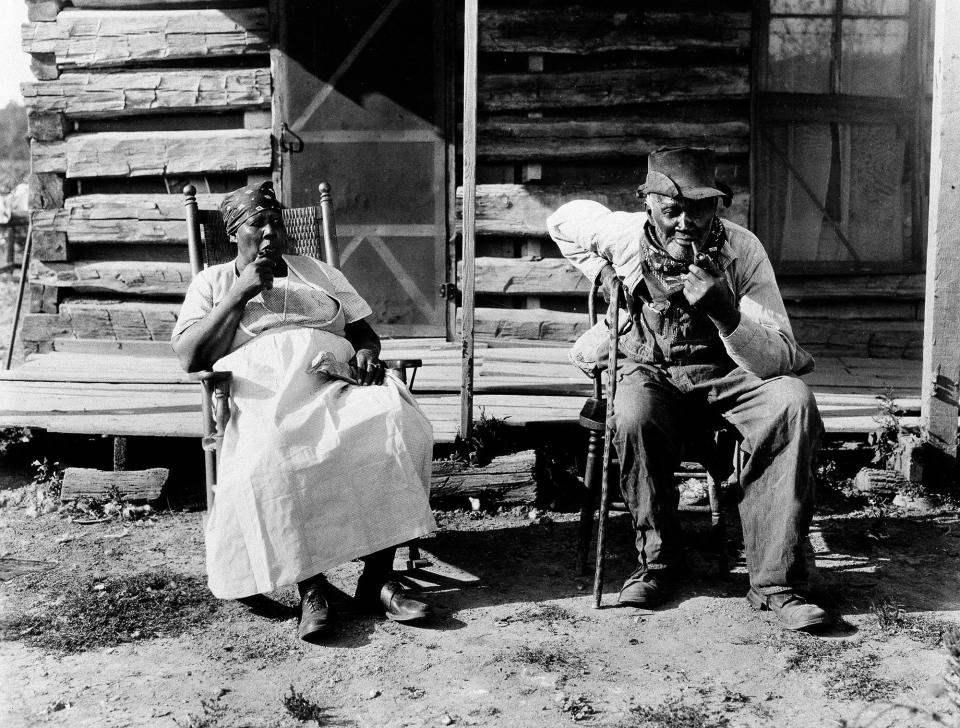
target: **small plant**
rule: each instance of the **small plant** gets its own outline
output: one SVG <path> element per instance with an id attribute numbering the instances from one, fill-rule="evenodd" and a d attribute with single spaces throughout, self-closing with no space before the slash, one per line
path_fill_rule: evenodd
<path id="1" fill-rule="evenodd" d="M 885 597 L 870 602 L 870 607 L 876 619 L 878 629 L 882 632 L 889 635 L 904 635 L 912 638 L 928 647 L 935 647 L 940 644 L 949 629 L 942 621 L 907 614 L 903 607 Z"/>
<path id="2" fill-rule="evenodd" d="M 48 513 L 57 510 L 61 494 L 63 477 L 63 470 L 58 462 L 51 462 L 45 457 L 42 462 L 37 460 L 32 463 L 35 472 L 29 488 L 33 502 L 27 505 L 27 514 L 32 517 Z"/>
<path id="3" fill-rule="evenodd" d="M 480 466 L 486 464 L 501 451 L 505 433 L 506 418 L 487 417 L 484 408 L 480 408 L 480 418 L 473 425 L 473 430 L 470 438 L 464 439 L 459 432 L 454 439 L 454 452 L 451 459 L 459 462 L 463 462 L 473 466 Z"/>
<path id="4" fill-rule="evenodd" d="M 291 684 L 289 694 L 284 696 L 283 700 L 283 704 L 288 713 L 296 719 L 302 722 L 315 721 L 318 726 L 322 726 L 327 710 L 295 690 Z"/>
<path id="5" fill-rule="evenodd" d="M 217 699 L 203 699 L 201 702 L 202 713 L 199 715 L 188 713 L 186 721 L 182 723 L 176 719 L 174 719 L 175 724 L 181 728 L 217 728 L 226 716 L 227 708 Z"/>
<path id="6" fill-rule="evenodd" d="M 886 466 L 897 447 L 900 437 L 905 431 L 901 419 L 904 411 L 896 404 L 894 390 L 890 387 L 886 387 L 881 394 L 876 396 L 879 401 L 874 419 L 879 427 L 868 435 L 868 441 L 874 452 L 873 463 Z"/>
<path id="7" fill-rule="evenodd" d="M 15 427 L 0 428 L 0 458 L 4 458 L 15 453 L 23 448 L 32 441 L 32 432 L 29 428 Z"/>

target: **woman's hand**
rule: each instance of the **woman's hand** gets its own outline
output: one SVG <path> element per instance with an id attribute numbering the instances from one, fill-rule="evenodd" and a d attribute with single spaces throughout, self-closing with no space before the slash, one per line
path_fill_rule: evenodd
<path id="1" fill-rule="evenodd" d="M 376 384 L 382 384 L 385 376 L 385 369 L 377 354 L 372 349 L 359 349 L 351 363 L 354 367 L 356 371 L 356 377 L 360 385 L 365 386 Z"/>
<path id="2" fill-rule="evenodd" d="M 275 262 L 266 256 L 260 256 L 246 265 L 241 272 L 236 284 L 237 291 L 243 303 L 245 304 L 263 290 L 269 290 L 273 287 Z"/>

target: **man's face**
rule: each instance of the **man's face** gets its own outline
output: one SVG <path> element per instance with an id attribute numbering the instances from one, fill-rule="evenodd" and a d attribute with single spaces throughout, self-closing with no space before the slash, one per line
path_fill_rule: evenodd
<path id="1" fill-rule="evenodd" d="M 694 243 L 699 250 L 706 241 L 717 206 L 717 197 L 711 197 L 698 200 L 655 194 L 651 194 L 646 197 L 649 219 L 653 222 L 661 242 L 671 254 L 682 253 L 684 258 L 692 256 Z"/>
<path id="2" fill-rule="evenodd" d="M 265 256 L 278 263 L 286 246 L 286 233 L 282 221 L 281 213 L 276 210 L 263 210 L 254 215 L 238 228 L 236 235 L 239 257 L 244 265 L 251 262 L 261 255 Z"/>

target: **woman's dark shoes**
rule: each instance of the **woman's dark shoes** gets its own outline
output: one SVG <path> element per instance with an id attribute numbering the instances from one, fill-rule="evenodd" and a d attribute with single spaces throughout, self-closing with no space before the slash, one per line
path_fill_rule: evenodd
<path id="1" fill-rule="evenodd" d="M 666 601 L 672 593 L 672 585 L 667 571 L 663 569 L 653 570 L 647 570 L 646 567 L 640 566 L 626 579 L 619 593 L 618 604 L 624 606 L 634 606 L 648 608 L 658 606 Z"/>
<path id="2" fill-rule="evenodd" d="M 298 628 L 298 634 L 300 639 L 308 641 L 314 640 L 320 637 L 328 631 L 330 616 L 330 608 L 326 598 L 319 584 L 314 583 L 301 589 L 300 610 L 300 618 Z"/>
<path id="3" fill-rule="evenodd" d="M 830 625 L 831 621 L 827 613 L 820 607 L 807 601 L 802 595 L 792 591 L 783 592 L 770 595 L 765 595 L 751 588 L 747 594 L 746 598 L 749 604 L 756 609 L 761 610 L 767 609 L 772 611 L 783 627 L 791 630 L 806 631 L 815 631 L 820 630 Z"/>
<path id="4" fill-rule="evenodd" d="M 419 620 L 430 616 L 432 611 L 428 604 L 407 597 L 403 588 L 400 583 L 394 580 L 384 581 L 372 578 L 366 578 L 362 573 L 358 581 L 355 599 L 359 606 L 369 611 L 384 614 L 389 620 L 401 622 Z"/>

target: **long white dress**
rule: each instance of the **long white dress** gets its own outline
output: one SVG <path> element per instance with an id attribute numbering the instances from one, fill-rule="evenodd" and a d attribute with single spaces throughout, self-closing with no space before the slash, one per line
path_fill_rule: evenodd
<path id="1" fill-rule="evenodd" d="M 346 312 L 356 321 L 367 307 L 339 271 L 309 258 L 285 255 L 290 273 L 285 281 L 278 279 L 273 291 L 257 296 L 248 304 L 234 348 L 214 368 L 233 372 L 229 420 L 223 441 L 215 500 L 205 525 L 208 578 L 210 589 L 219 598 L 234 598 L 267 592 L 309 577 L 331 567 L 426 534 L 436 527 L 428 502 L 433 428 L 403 384 L 389 373 L 383 386 L 359 387 L 307 372 L 317 354 L 327 351 L 340 361 L 348 361 L 356 352 L 342 335 Z M 194 280 L 173 335 L 177 335 L 217 304 L 237 276 L 232 263 L 208 269 Z"/>

